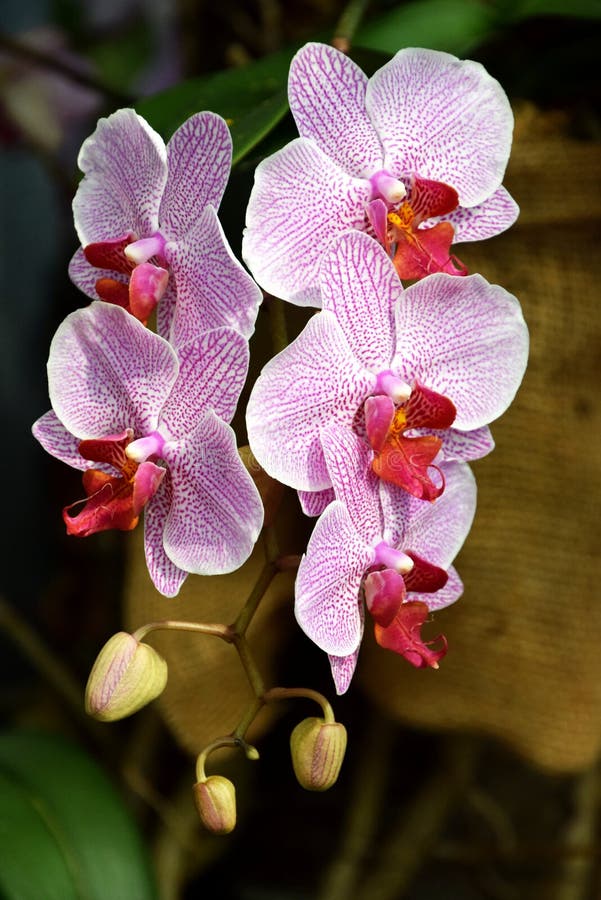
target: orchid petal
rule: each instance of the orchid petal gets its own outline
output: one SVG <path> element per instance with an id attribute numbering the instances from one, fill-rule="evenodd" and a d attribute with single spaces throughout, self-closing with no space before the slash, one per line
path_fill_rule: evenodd
<path id="1" fill-rule="evenodd" d="M 171 478 L 168 469 L 164 478 L 157 491 L 146 507 L 144 515 L 144 538 L 146 562 L 150 576 L 157 590 L 166 597 L 173 597 L 177 595 L 188 573 L 176 566 L 166 554 L 163 543 L 163 535 L 172 500 Z"/>
<path id="2" fill-rule="evenodd" d="M 335 498 L 334 492 L 332 488 L 327 488 L 320 491 L 305 491 L 299 490 L 298 495 L 302 510 L 305 515 L 313 517 L 320 516 Z"/>
<path id="3" fill-rule="evenodd" d="M 231 428 L 209 410 L 191 433 L 181 440 L 165 444 L 162 454 L 170 469 L 173 495 L 163 534 L 165 552 L 175 565 L 187 572 L 206 575 L 230 572 L 238 568 L 249 556 L 262 526 L 263 510 L 259 494 L 237 451 L 235 434 Z"/>
<path id="4" fill-rule="evenodd" d="M 457 460 L 462 461 L 468 461 L 482 458 L 492 451 L 495 445 L 490 430 L 486 425 L 484 427 L 463 432 L 453 428 L 435 433 L 442 441 L 441 451 L 445 461 Z"/>
<path id="5" fill-rule="evenodd" d="M 368 234 L 356 231 L 344 234 L 331 244 L 323 259 L 320 276 L 323 309 L 331 310 L 336 316 L 355 356 L 363 365 L 377 372 L 389 368 L 395 351 L 394 303 L 403 295 L 403 288 L 384 249 Z"/>
<path id="6" fill-rule="evenodd" d="M 520 384 L 526 365 L 528 349 L 528 332 L 517 299 L 499 286 L 491 285 L 478 274 L 459 279 L 445 274 L 436 274 L 411 286 L 397 305 L 397 372 L 408 383 L 418 380 L 431 389 L 449 398 L 458 410 L 454 426 L 463 431 L 479 428 L 501 415 L 510 404 Z"/>
<path id="7" fill-rule="evenodd" d="M 52 341 L 48 365 L 49 394 L 53 408 L 67 429 L 80 439 L 104 437 L 131 428 L 135 434 L 149 433 L 156 428 L 158 417 L 176 379 L 178 368 L 177 358 L 168 343 L 148 330 L 120 307 L 95 301 L 88 307 L 71 313 L 59 327 Z"/>
<path id="8" fill-rule="evenodd" d="M 168 174 L 159 214 L 161 228 L 170 240 L 181 240 L 201 217 L 204 209 L 209 203 L 218 208 L 231 170 L 232 142 L 228 127 L 223 118 L 213 112 L 205 111 L 193 115 L 182 124 L 172 136 L 166 148 L 168 169 Z"/>
<path id="9" fill-rule="evenodd" d="M 356 668 L 360 647 L 352 653 L 343 657 L 328 655 L 332 676 L 338 696 L 343 695 L 348 689 Z"/>
<path id="10" fill-rule="evenodd" d="M 375 385 L 376 377 L 362 367 L 354 357 L 334 314 L 327 310 L 312 317 L 303 331 L 293 342 L 265 366 L 251 393 L 247 413 L 249 443 L 257 460 L 271 476 L 297 489 L 308 491 L 318 491 L 331 486 L 319 437 L 321 427 L 336 422 L 350 427 L 357 411 Z"/>
<path id="11" fill-rule="evenodd" d="M 452 224 L 455 230 L 454 242 L 459 243 L 485 239 L 501 233 L 510 227 L 516 220 L 519 214 L 519 207 L 506 189 L 501 186 L 492 195 L 476 206 L 468 208 L 460 207 L 449 214 L 439 218 L 430 220 L 427 224 L 427 228 L 437 222 L 446 220 Z"/>
<path id="12" fill-rule="evenodd" d="M 399 177 L 414 174 L 450 185 L 457 190 L 461 205 L 473 206 L 482 202 L 500 186 L 511 147 L 513 115 L 504 91 L 479 63 L 459 60 L 450 54 L 430 50 L 409 48 L 400 51 L 369 80 L 366 96 L 367 110 L 383 144 L 385 155 L 384 167 Z"/>
<path id="13" fill-rule="evenodd" d="M 391 545 L 405 552 L 412 551 L 432 564 L 446 570 L 460 549 L 471 527 L 476 508 L 476 482 L 467 464 L 454 462 L 442 464 L 441 469 L 446 483 L 444 491 L 434 503 L 427 503 L 408 494 L 396 485 L 382 482 L 380 486 L 380 496 L 385 524 L 384 539 Z"/>
<path id="14" fill-rule="evenodd" d="M 164 330 L 167 323 L 162 318 L 158 333 L 169 338 L 176 347 L 184 344 L 200 332 L 226 325 L 238 330 L 247 338 L 251 337 L 262 296 L 261 291 L 232 253 L 213 207 L 207 206 L 193 225 L 175 242 L 166 245 L 166 257 L 171 266 L 177 289 L 177 300 L 169 332 Z"/>
<path id="15" fill-rule="evenodd" d="M 68 272 L 70 278 L 75 285 L 89 297 L 96 300 L 100 299 L 99 295 L 96 289 L 96 283 L 101 279 L 112 279 L 123 284 L 126 291 L 128 286 L 129 277 L 124 274 L 119 273 L 112 270 L 96 268 L 89 263 L 85 256 L 83 248 L 79 247 L 69 263 Z"/>
<path id="16" fill-rule="evenodd" d="M 356 650 L 361 640 L 362 634 L 359 594 L 362 578 L 367 568 L 373 563 L 374 551 L 358 534 L 344 505 L 339 501 L 334 501 L 321 516 L 310 539 L 306 554 L 301 561 L 297 577 L 295 592 L 296 597 L 295 614 L 300 627 L 321 649 L 334 656 L 347 656 Z"/>
<path id="17" fill-rule="evenodd" d="M 299 50 L 290 65 L 288 92 L 290 107 L 301 137 L 312 138 L 327 155 L 350 174 L 356 176 L 365 176 L 382 167 L 383 152 L 380 141 L 365 108 L 365 95 L 368 79 L 362 70 L 346 55 L 326 44 L 308 43 Z"/>
<path id="18" fill-rule="evenodd" d="M 255 171 L 255 183 L 250 197 L 241 254 L 256 280 L 267 292 L 301 306 L 320 306 L 319 269 L 323 253 L 334 236 L 350 229 L 364 229 L 366 225 L 365 205 L 370 198 L 370 182 L 349 176 L 309 139 L 299 138 L 261 162 Z"/>
<path id="19" fill-rule="evenodd" d="M 160 424 L 166 427 L 173 438 L 181 438 L 194 429 L 203 412 L 211 408 L 219 417 L 229 422 L 233 416 L 247 373 L 249 356 L 248 343 L 240 333 L 230 328 L 223 327 L 206 332 L 178 349 L 179 369 L 178 377 L 161 413 Z"/>
<path id="20" fill-rule="evenodd" d="M 343 503 L 354 526 L 363 539 L 370 543 L 381 539 L 383 526 L 379 494 L 379 480 L 372 469 L 373 452 L 368 444 L 355 435 L 350 429 L 334 425 L 324 427 L 321 431 L 321 440 L 327 467 L 332 483 L 336 499 Z"/>
<path id="21" fill-rule="evenodd" d="M 463 584 L 456 569 L 451 565 L 447 570 L 448 579 L 445 585 L 433 593 L 419 592 L 420 593 L 408 591 L 407 596 L 407 601 L 417 601 L 425 603 L 430 611 L 435 611 L 446 607 L 455 602 L 463 593 Z"/>
<path id="22" fill-rule="evenodd" d="M 79 451 L 80 439 L 69 432 L 58 418 L 54 410 L 49 410 L 36 421 L 32 427 L 33 435 L 48 453 L 70 466 L 83 471 L 89 468 L 105 468 L 93 461 L 85 459 Z M 108 467 L 106 471 L 113 472 L 112 467 Z"/>
<path id="23" fill-rule="evenodd" d="M 139 237 L 157 231 L 159 206 L 167 178 L 167 158 L 165 146 L 159 135 L 132 109 L 121 109 L 107 118 L 100 119 L 94 133 L 84 141 L 78 159 L 78 164 L 85 176 L 80 183 L 73 202 L 75 226 L 82 245 L 105 240 L 132 231 Z"/>

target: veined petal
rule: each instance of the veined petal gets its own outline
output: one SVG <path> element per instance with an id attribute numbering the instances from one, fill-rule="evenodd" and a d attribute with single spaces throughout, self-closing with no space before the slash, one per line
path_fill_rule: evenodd
<path id="1" fill-rule="evenodd" d="M 427 224 L 428 228 L 437 222 L 446 220 L 452 224 L 455 230 L 454 242 L 459 243 L 485 239 L 503 232 L 515 222 L 519 214 L 519 207 L 506 189 L 501 186 L 492 195 L 476 206 L 470 208 L 460 207 L 449 214 L 439 218 L 431 219 Z"/>
<path id="2" fill-rule="evenodd" d="M 223 327 L 207 331 L 178 349 L 179 373 L 170 395 L 161 411 L 160 424 L 166 427 L 173 438 L 182 438 L 194 429 L 205 410 L 211 409 L 221 418 L 229 422 L 233 416 L 247 373 L 249 356 L 248 343 L 240 333 L 230 328 Z"/>
<path id="3" fill-rule="evenodd" d="M 222 117 L 210 111 L 203 111 L 192 116 L 179 127 L 168 142 L 167 151 L 168 174 L 159 214 L 161 228 L 170 240 L 181 240 L 201 217 L 207 204 L 219 207 L 231 170 L 232 143 L 228 126 Z"/>
<path id="4" fill-rule="evenodd" d="M 69 432 L 58 418 L 54 410 L 49 410 L 36 421 L 32 427 L 32 432 L 34 436 L 48 453 L 70 466 L 83 471 L 90 468 L 100 468 L 96 462 L 86 459 L 79 452 L 80 439 Z M 112 468 L 108 466 L 107 471 L 112 472 Z"/>
<path id="5" fill-rule="evenodd" d="M 262 296 L 261 291 L 232 253 L 213 207 L 207 206 L 186 233 L 166 247 L 166 257 L 171 266 L 177 289 L 177 301 L 170 333 L 164 330 L 165 326 L 161 320 L 159 333 L 169 338 L 176 347 L 184 344 L 200 332 L 226 325 L 237 329 L 247 338 L 251 337 Z"/>
<path id="6" fill-rule="evenodd" d="M 320 516 L 335 498 L 334 492 L 332 488 L 327 488 L 320 491 L 305 491 L 299 490 L 298 495 L 302 510 L 305 515 L 313 517 Z"/>
<path id="7" fill-rule="evenodd" d="M 372 194 L 369 181 L 349 176 L 310 139 L 299 138 L 261 162 L 255 171 L 255 182 L 249 202 L 241 254 L 256 280 L 267 292 L 301 306 L 320 306 L 319 271 L 322 256 L 330 241 L 338 234 L 348 230 L 365 228 L 366 218 L 365 206 Z"/>
<path id="8" fill-rule="evenodd" d="M 464 432 L 451 428 L 435 433 L 442 441 L 441 451 L 444 461 L 456 460 L 461 461 L 468 461 L 482 458 L 492 451 L 495 445 L 491 432 L 487 425 L 483 427 Z"/>
<path id="9" fill-rule="evenodd" d="M 90 264 L 86 258 L 82 247 L 80 246 L 73 256 L 69 264 L 68 273 L 73 283 L 89 297 L 96 300 L 101 299 L 96 289 L 97 282 L 101 279 L 112 279 L 122 284 L 126 293 L 129 279 L 125 274 L 119 273 L 112 270 L 96 268 Z"/>
<path id="10" fill-rule="evenodd" d="M 321 429 L 321 440 L 327 467 L 332 483 L 336 499 L 343 503 L 356 530 L 367 543 L 381 540 L 383 525 L 379 494 L 379 479 L 372 469 L 373 452 L 368 444 L 356 435 L 349 427 L 330 425 Z"/>
<path id="11" fill-rule="evenodd" d="M 48 365 L 49 394 L 53 408 L 65 427 L 80 439 L 104 437 L 131 428 L 137 435 L 155 431 L 160 411 L 170 393 L 178 372 L 177 357 L 168 343 L 148 330 L 120 307 L 95 301 L 89 307 L 78 310 L 68 316 L 59 327 L 52 341 Z"/>
<path id="12" fill-rule="evenodd" d="M 401 50 L 370 79 L 366 94 L 367 110 L 383 144 L 385 155 L 384 167 L 398 176 L 415 174 L 450 185 L 458 191 L 460 205 L 475 206 L 491 195 L 501 183 L 509 155 L 513 128 L 513 115 L 504 91 L 479 63 L 459 60 L 450 54 L 431 50 L 410 48 Z"/>
<path id="13" fill-rule="evenodd" d="M 397 356 L 392 368 L 408 383 L 418 380 L 431 389 L 449 398 L 457 409 L 454 427 L 464 431 L 479 428 L 497 418 L 510 404 L 523 377 L 528 353 L 528 333 L 518 301 L 502 287 L 490 284 L 478 274 L 459 279 L 445 274 L 435 274 L 411 286 L 397 305 Z"/>
<path id="14" fill-rule="evenodd" d="M 337 695 L 343 695 L 348 689 L 356 668 L 360 647 L 352 653 L 343 657 L 328 655 L 332 675 L 336 689 Z"/>
<path id="15" fill-rule="evenodd" d="M 147 505 L 144 515 L 144 533 L 145 555 L 150 576 L 157 590 L 165 596 L 172 597 L 177 595 L 188 574 L 173 563 L 166 553 L 163 542 L 163 535 L 172 500 L 171 476 L 168 469 L 164 478 L 157 491 Z"/>
<path id="16" fill-rule="evenodd" d="M 134 232 L 138 237 L 145 236 L 157 230 L 159 206 L 167 178 L 167 158 L 165 146 L 160 136 L 132 109 L 121 109 L 107 118 L 100 119 L 94 133 L 84 141 L 78 159 L 78 164 L 85 176 L 80 183 L 73 202 L 75 226 L 82 245 L 113 238 L 129 231 Z"/>
<path id="17" fill-rule="evenodd" d="M 380 493 L 384 522 L 384 539 L 392 546 L 405 552 L 412 551 L 432 564 L 446 570 L 460 549 L 471 527 L 476 508 L 476 484 L 472 473 L 466 463 L 443 463 L 441 467 L 445 480 L 445 488 L 440 497 L 433 503 L 427 503 L 408 494 L 396 485 L 382 482 L 380 486 Z"/>
<path id="18" fill-rule="evenodd" d="M 365 366 L 376 372 L 390 368 L 395 350 L 394 304 L 403 294 L 402 285 L 384 249 L 368 234 L 356 231 L 344 234 L 331 243 L 323 259 L 320 276 L 323 309 L 328 309 L 335 313 L 351 349 L 357 359 Z"/>
<path id="19" fill-rule="evenodd" d="M 418 601 L 426 604 L 430 611 L 435 611 L 446 607 L 455 602 L 463 593 L 463 584 L 459 576 L 457 571 L 453 566 L 449 566 L 447 570 L 448 579 L 445 585 L 433 593 L 419 592 L 408 592 L 407 597 L 407 601 Z"/>
<path id="20" fill-rule="evenodd" d="M 180 441 L 166 443 L 162 454 L 171 471 L 172 502 L 165 524 L 163 537 L 165 552 L 175 565 L 187 572 L 206 575 L 230 572 L 238 568 L 249 556 L 262 526 L 263 510 L 259 494 L 238 453 L 234 431 L 209 409 L 193 431 Z"/>
<path id="21" fill-rule="evenodd" d="M 324 310 L 312 317 L 301 334 L 292 343 L 265 366 L 251 393 L 247 413 L 247 423 L 249 442 L 255 457 L 271 476 L 297 489 L 308 491 L 318 491 L 331 486 L 320 440 L 320 429 L 334 422 L 350 427 L 356 412 L 375 385 L 376 377 L 361 366 L 352 353 L 334 314 Z"/>
<path id="22" fill-rule="evenodd" d="M 312 138 L 329 157 L 334 160 L 351 175 L 368 177 L 375 171 L 382 168 L 383 153 L 380 141 L 365 109 L 365 95 L 368 79 L 362 70 L 346 55 L 326 44 L 308 43 L 297 52 L 290 65 L 288 88 L 289 103 L 301 137 Z"/>
<path id="23" fill-rule="evenodd" d="M 346 656 L 356 651 L 362 636 L 362 622 L 359 593 L 363 575 L 374 559 L 374 550 L 357 532 L 344 505 L 339 501 L 334 501 L 321 516 L 310 539 L 306 554 L 301 561 L 295 587 L 295 614 L 300 627 L 321 649 L 334 656 Z"/>

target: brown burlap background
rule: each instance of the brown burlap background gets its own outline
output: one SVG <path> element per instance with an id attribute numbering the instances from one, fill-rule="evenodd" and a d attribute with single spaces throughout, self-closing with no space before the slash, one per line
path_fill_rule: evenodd
<path id="1" fill-rule="evenodd" d="M 446 632 L 450 651 L 439 671 L 415 671 L 403 660 L 365 641 L 352 691 L 363 687 L 381 707 L 402 721 L 434 729 L 469 729 L 498 736 L 537 765 L 552 771 L 575 771 L 590 764 L 601 750 L 601 602 L 599 595 L 599 518 L 597 514 L 601 470 L 598 385 L 600 364 L 600 299 L 594 271 L 601 214 L 599 147 L 566 136 L 563 118 L 523 108 L 518 111 L 515 143 L 506 183 L 523 210 L 518 224 L 506 234 L 481 244 L 460 246 L 458 255 L 473 270 L 519 296 L 532 334 L 529 370 L 514 405 L 493 428 L 497 450 L 474 466 L 480 489 L 476 522 L 457 564 L 466 587 L 460 603 L 439 614 L 430 628 Z M 209 637 L 165 634 L 151 638 L 169 659 L 170 681 L 160 706 L 181 743 L 192 751 L 236 723 L 249 693 L 237 666 L 230 665 L 232 649 Z M 176 617 L 226 621 L 234 616 L 260 568 L 261 548 L 241 573 L 210 579 L 190 578 L 177 600 L 166 600 L 151 589 L 140 552 L 132 557 L 126 617 L 132 627 L 155 618 Z M 294 627 L 291 606 L 280 601 L 290 599 L 290 577 L 281 575 L 250 633 L 263 664 L 273 667 L 282 627 Z"/>

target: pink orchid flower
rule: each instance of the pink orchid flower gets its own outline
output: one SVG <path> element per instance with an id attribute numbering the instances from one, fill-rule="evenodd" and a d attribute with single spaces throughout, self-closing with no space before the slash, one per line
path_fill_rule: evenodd
<path id="1" fill-rule="evenodd" d="M 332 497 L 327 491 L 332 485 L 321 442 L 321 429 L 336 422 L 363 436 L 375 450 L 374 469 L 385 480 L 393 482 L 421 499 L 435 500 L 445 484 L 438 466 L 441 460 L 468 460 L 483 457 L 494 445 L 487 425 L 507 409 L 521 381 L 527 361 L 528 334 L 518 301 L 503 288 L 491 285 L 477 274 L 460 279 L 444 274 L 433 275 L 404 290 L 384 249 L 364 233 L 356 231 L 340 236 L 325 254 L 321 270 L 323 309 L 312 317 L 298 338 L 265 366 L 251 393 L 247 414 L 249 443 L 257 460 L 271 476 L 303 492 L 322 492 L 310 511 L 317 515 Z"/>
<path id="2" fill-rule="evenodd" d="M 237 329 L 247 338 L 252 334 L 261 296 L 260 290 L 231 252 L 216 215 L 229 176 L 231 160 L 231 138 L 225 120 L 211 112 L 201 112 L 191 117 L 175 132 L 167 146 L 147 122 L 132 109 L 122 109 L 98 123 L 96 130 L 82 145 L 78 162 L 84 173 L 73 202 L 75 226 L 82 245 L 72 259 L 69 272 L 73 282 L 89 296 L 123 306 L 144 324 L 157 305 L 157 331 L 175 345 L 182 345 L 201 332 L 225 325 Z"/>
<path id="3" fill-rule="evenodd" d="M 289 103 L 301 136 L 265 160 L 258 167 L 248 209 L 242 256 L 264 290 L 298 305 L 320 306 L 319 261 L 334 236 L 351 228 L 369 231 L 388 249 L 401 279 L 415 279 L 438 271 L 465 275 L 466 269 L 450 252 L 451 243 L 484 239 L 505 230 L 517 219 L 518 207 L 501 184 L 509 155 L 513 128 L 513 114 L 503 89 L 476 61 L 462 61 L 446 53 L 422 49 L 403 49 L 369 79 L 353 61 L 331 46 L 309 42 L 292 59 L 289 80 Z"/>
<path id="4" fill-rule="evenodd" d="M 424 503 L 396 487 L 379 481 L 371 466 L 372 449 L 350 431 L 334 424 L 323 429 L 322 442 L 336 497 L 318 520 L 299 569 L 296 584 L 296 617 L 303 631 L 328 654 L 338 694 L 346 692 L 354 671 L 364 628 L 364 604 L 374 621 L 376 640 L 382 646 L 404 656 L 414 667 L 436 667 L 446 652 L 446 639 L 441 638 L 442 646 L 435 650 L 421 638 L 420 629 L 431 611 L 450 605 L 462 594 L 463 586 L 451 563 L 466 538 L 474 516 L 476 501 L 476 483 L 466 463 L 444 463 L 446 491 L 434 504 Z"/>
<path id="5" fill-rule="evenodd" d="M 52 408 L 33 425 L 33 434 L 50 454 L 82 472 L 86 497 L 78 514 L 69 506 L 62 512 L 69 534 L 84 536 L 110 528 L 131 530 L 145 508 L 145 552 L 150 575 L 157 589 L 166 596 L 175 596 L 188 573 L 215 574 L 234 570 L 248 558 L 261 528 L 263 512 L 260 497 L 237 452 L 235 434 L 229 425 L 248 369 L 248 346 L 241 334 L 225 326 L 208 331 L 175 350 L 166 340 L 151 332 L 120 307 L 96 301 L 87 308 L 74 312 L 60 325 L 52 341 L 48 365 L 49 392 Z"/>

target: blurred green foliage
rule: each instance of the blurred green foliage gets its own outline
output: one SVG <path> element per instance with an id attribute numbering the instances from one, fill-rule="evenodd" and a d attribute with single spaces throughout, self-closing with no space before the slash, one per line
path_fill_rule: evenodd
<path id="1" fill-rule="evenodd" d="M 66 739 L 58 736 L 14 731 L 0 735 L 0 896 L 5 900 L 116 900 L 156 900 L 156 890 L 145 850 L 136 828 L 114 787 L 100 769 L 82 750 Z"/>

